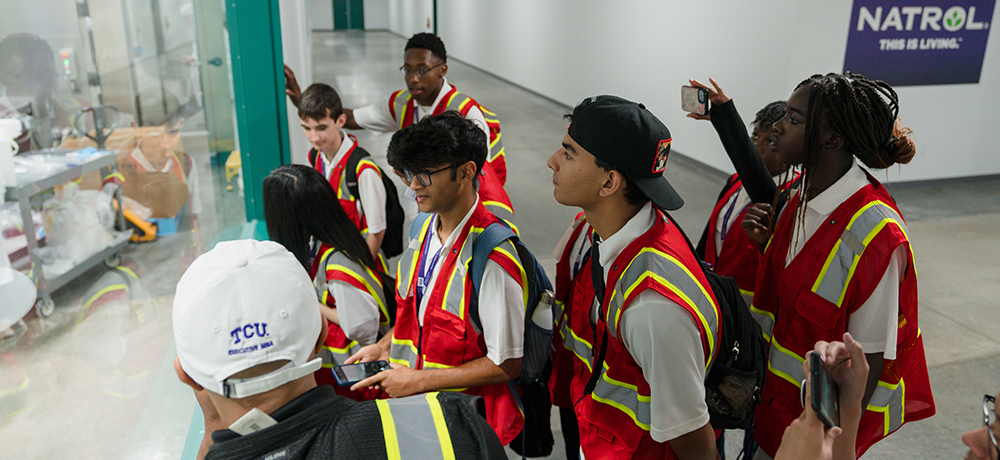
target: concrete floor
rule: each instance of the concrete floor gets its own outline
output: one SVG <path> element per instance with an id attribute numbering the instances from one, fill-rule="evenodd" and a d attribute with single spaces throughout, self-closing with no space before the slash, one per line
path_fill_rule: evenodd
<path id="1" fill-rule="evenodd" d="M 0 444 L 4 458 L 178 458 L 184 445 L 196 404 L 189 390 L 177 381 L 172 368 L 174 354 L 170 325 L 170 309 L 175 281 L 194 257 L 206 248 L 219 232 L 239 219 L 243 203 L 236 192 L 226 192 L 217 168 L 210 168 L 207 154 L 196 157 L 202 172 L 202 199 L 205 209 L 196 228 L 187 223 L 182 232 L 151 244 L 130 247 L 126 254 L 147 286 L 151 303 L 143 311 L 143 320 L 127 308 L 99 310 L 88 317 L 79 313 L 80 296 L 101 273 L 98 269 L 57 294 L 57 313 L 46 320 L 28 319 L 29 332 L 11 352 L 0 357 L 0 396 L 28 377 L 24 412 L 0 421 Z M 906 216 L 920 276 L 920 317 L 938 416 L 908 425 L 871 449 L 867 459 L 909 458 L 918 459 L 959 458 L 965 453 L 959 435 L 979 425 L 982 395 L 1000 390 L 1000 312 L 992 300 L 1000 297 L 1000 269 L 994 261 L 1000 259 L 1000 179 L 995 177 L 920 184 L 898 184 L 889 186 Z M 448 80 L 500 116 L 509 168 L 507 189 L 514 204 L 523 239 L 552 273 L 555 261 L 550 252 L 578 210 L 561 206 L 552 199 L 549 171 L 543 163 L 558 147 L 567 123 L 561 118 L 568 108 L 451 59 Z M 375 102 L 403 85 L 397 69 L 402 61 L 404 39 L 385 32 L 323 33 L 313 34 L 314 81 L 330 82 L 340 92 L 346 107 L 357 107 Z M 687 202 L 674 216 L 693 238 L 698 237 L 725 177 L 673 154 L 666 175 Z M 385 148 L 390 137 L 357 131 L 359 142 L 385 167 Z M 552 458 L 565 458 L 556 417 L 552 421 L 557 443 Z M 730 445 L 742 438 L 735 432 Z"/>

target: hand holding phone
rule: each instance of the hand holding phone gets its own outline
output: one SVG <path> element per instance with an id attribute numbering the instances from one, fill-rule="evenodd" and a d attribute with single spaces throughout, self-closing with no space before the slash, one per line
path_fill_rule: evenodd
<path id="1" fill-rule="evenodd" d="M 810 364 L 810 391 L 811 395 L 809 403 L 818 417 L 828 429 L 840 425 L 839 402 L 839 390 L 838 386 L 818 353 L 809 354 Z M 803 384 L 802 392 L 803 406 L 807 403 L 804 399 L 805 389 Z"/>
<path id="2" fill-rule="evenodd" d="M 697 88 L 690 86 L 681 86 L 682 110 L 693 113 L 697 115 L 704 115 L 708 114 L 709 108 L 709 93 L 707 89 L 701 88 Z"/>
<path id="3" fill-rule="evenodd" d="M 334 366 L 332 371 L 339 386 L 349 386 L 375 375 L 385 370 L 392 369 L 388 361 L 373 361 L 363 363 L 349 364 Z"/>

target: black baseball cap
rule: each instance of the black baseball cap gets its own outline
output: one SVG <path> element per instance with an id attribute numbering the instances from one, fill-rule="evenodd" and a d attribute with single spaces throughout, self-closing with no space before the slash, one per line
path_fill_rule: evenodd
<path id="1" fill-rule="evenodd" d="M 602 95 L 587 98 L 574 109 L 571 124 L 568 129 L 569 136 L 591 154 L 623 173 L 656 205 L 666 210 L 676 210 L 683 206 L 683 200 L 663 175 L 669 153 L 672 139 L 668 128 L 642 104 L 611 95 Z"/>

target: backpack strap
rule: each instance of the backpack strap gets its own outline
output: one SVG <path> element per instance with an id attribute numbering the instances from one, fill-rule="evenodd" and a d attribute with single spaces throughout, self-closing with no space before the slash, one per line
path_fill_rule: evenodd
<path id="1" fill-rule="evenodd" d="M 490 253 L 502 242 L 508 240 L 516 241 L 517 235 L 508 227 L 502 223 L 498 222 L 489 225 L 477 238 L 473 244 L 473 252 L 471 264 L 471 269 L 474 291 L 477 301 L 470 303 L 470 317 L 481 331 L 482 326 L 479 313 L 478 296 L 481 285 L 486 263 L 489 258 Z"/>
<path id="2" fill-rule="evenodd" d="M 369 158 L 371 154 L 356 145 L 348 160 L 345 170 L 347 186 L 351 195 L 359 200 L 361 199 L 359 189 L 357 169 L 359 163 L 368 156 Z"/>
<path id="3" fill-rule="evenodd" d="M 314 148 L 311 148 L 308 153 L 308 159 L 310 168 L 311 167 L 315 167 L 317 157 L 318 153 L 318 150 Z"/>
<path id="4" fill-rule="evenodd" d="M 413 221 L 410 228 L 409 235 L 409 240 L 411 241 L 419 238 L 420 233 L 424 225 L 433 215 L 432 213 L 418 212 Z"/>

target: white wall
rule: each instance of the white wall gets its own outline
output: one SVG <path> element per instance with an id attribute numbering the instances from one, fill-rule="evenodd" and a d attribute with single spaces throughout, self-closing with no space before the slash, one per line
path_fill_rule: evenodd
<path id="1" fill-rule="evenodd" d="M 279 0 L 282 42 L 282 51 L 284 62 L 294 70 L 300 87 L 304 90 L 312 81 L 312 56 L 310 14 L 310 3 L 299 0 Z M 293 163 L 308 164 L 307 155 L 310 145 L 302 131 L 296 108 L 286 99 L 288 130 L 290 140 L 291 158 Z"/>
<path id="2" fill-rule="evenodd" d="M 389 15 L 388 30 L 405 37 L 409 37 L 420 32 L 433 32 L 434 29 L 433 0 L 388 0 L 388 11 Z"/>
<path id="3" fill-rule="evenodd" d="M 309 0 L 309 22 L 311 30 L 334 30 L 333 9 L 333 0 Z"/>
<path id="4" fill-rule="evenodd" d="M 614 3 L 594 0 L 508 0 L 501 2 L 482 0 L 438 0 L 438 30 L 452 56 L 571 106 L 594 94 L 615 94 L 645 103 L 671 129 L 675 150 L 722 170 L 733 171 L 710 124 L 687 119 L 680 109 L 679 87 L 692 78 L 714 77 L 737 103 L 746 121 L 767 102 L 787 98 L 797 83 L 811 74 L 842 71 L 851 11 L 851 2 L 817 2 L 810 0 L 735 1 L 705 0 L 699 2 L 622 0 Z M 1000 173 L 1000 155 L 993 153 L 1000 144 L 1000 131 L 993 126 L 1000 114 L 1000 37 L 991 31 L 992 44 L 988 45 L 980 84 L 898 88 L 903 122 L 913 129 L 919 153 L 909 165 L 889 168 L 888 179 L 904 181 Z M 390 0 L 390 29 L 406 37 L 415 32 L 426 14 L 420 2 Z"/>
<path id="5" fill-rule="evenodd" d="M 389 29 L 389 0 L 364 0 L 364 26 L 365 30 L 385 30 Z"/>

